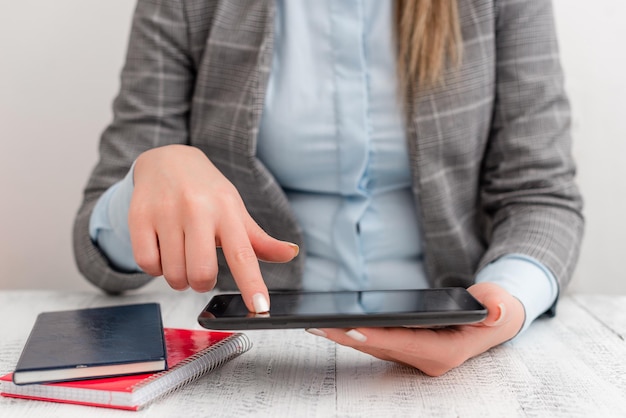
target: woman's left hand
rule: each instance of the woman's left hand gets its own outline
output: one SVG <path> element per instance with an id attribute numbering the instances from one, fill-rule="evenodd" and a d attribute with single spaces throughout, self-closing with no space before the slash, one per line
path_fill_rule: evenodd
<path id="1" fill-rule="evenodd" d="M 417 328 L 369 328 L 308 330 L 317 335 L 323 335 L 339 344 L 351 347 L 384 360 L 393 361 L 412 366 L 431 376 L 439 376 L 460 365 L 470 358 L 478 355 L 514 337 L 522 327 L 525 317 L 524 309 L 521 302 L 495 283 L 479 283 L 469 288 L 470 293 L 488 309 L 488 317 L 480 323 L 435 329 Z"/>

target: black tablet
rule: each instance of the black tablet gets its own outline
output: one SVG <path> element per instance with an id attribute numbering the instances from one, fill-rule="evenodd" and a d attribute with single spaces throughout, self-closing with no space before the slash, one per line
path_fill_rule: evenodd
<path id="1" fill-rule="evenodd" d="M 220 294 L 213 297 L 198 317 L 199 324 L 207 329 L 228 330 L 302 328 L 332 328 L 414 326 L 429 327 L 467 324 L 481 321 L 487 316 L 487 310 L 465 288 L 438 288 L 434 289 L 363 291 L 307 292 L 270 292 L 271 309 L 268 313 L 258 314 L 249 312 L 240 294 Z"/>

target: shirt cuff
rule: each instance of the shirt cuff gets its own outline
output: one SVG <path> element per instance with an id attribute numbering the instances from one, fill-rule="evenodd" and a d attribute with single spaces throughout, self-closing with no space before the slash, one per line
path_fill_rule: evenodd
<path id="1" fill-rule="evenodd" d="M 104 254 L 115 268 L 121 271 L 132 272 L 137 272 L 141 271 L 134 259 L 128 224 L 128 214 L 134 187 L 133 177 L 134 173 L 134 162 L 127 175 L 120 181 L 111 186 L 99 199 L 94 208 L 90 218 L 89 229 L 90 236 L 92 240 Z"/>
<path id="2" fill-rule="evenodd" d="M 521 302 L 525 310 L 525 320 L 523 326 L 518 335 L 524 332 L 534 320 L 547 311 L 554 303 L 558 295 L 558 283 L 552 272 L 536 259 L 522 254 L 508 254 L 489 264 L 477 274 L 476 283 L 485 282 L 490 282 L 498 284 Z"/>

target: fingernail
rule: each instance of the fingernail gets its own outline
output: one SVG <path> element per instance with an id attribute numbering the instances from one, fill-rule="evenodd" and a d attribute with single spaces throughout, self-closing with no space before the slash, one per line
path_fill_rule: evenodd
<path id="1" fill-rule="evenodd" d="M 368 339 L 365 335 L 358 331 L 354 329 L 351 329 L 345 333 L 347 336 L 359 342 L 364 342 Z"/>
<path id="2" fill-rule="evenodd" d="M 294 250 L 294 257 L 296 257 L 299 253 L 299 246 L 297 244 L 288 242 L 290 243 L 287 244 Z"/>
<path id="3" fill-rule="evenodd" d="M 269 310 L 269 303 L 267 299 L 264 294 L 260 293 L 256 293 L 253 297 L 253 306 L 255 310 L 256 313 L 261 313 L 268 312 Z"/>
<path id="4" fill-rule="evenodd" d="M 304 330 L 308 332 L 311 334 L 322 337 L 327 337 L 327 334 L 323 331 L 319 329 L 315 328 L 309 328 Z"/>
<path id="5" fill-rule="evenodd" d="M 497 319 L 494 321 L 494 325 L 497 325 L 501 323 L 504 319 L 506 312 L 506 308 L 504 303 L 499 303 L 501 304 L 498 304 L 499 311 L 499 315 Z"/>

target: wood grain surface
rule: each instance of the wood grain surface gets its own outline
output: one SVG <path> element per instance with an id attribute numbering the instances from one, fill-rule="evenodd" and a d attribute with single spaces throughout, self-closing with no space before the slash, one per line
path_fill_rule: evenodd
<path id="1" fill-rule="evenodd" d="M 299 330 L 261 331 L 246 331 L 255 344 L 251 350 L 218 370 L 141 411 L 133 413 L 90 407 L 12 399 L 0 397 L 0 417 L 187 417 L 365 417 L 423 416 L 433 417 L 626 417 L 626 296 L 574 295 L 561 298 L 556 318 L 538 320 L 527 332 L 514 340 L 479 356 L 441 377 L 433 378 L 405 366 L 378 360 Z M 0 373 L 12 372 L 38 312 L 141 302 L 160 302 L 166 327 L 198 328 L 196 317 L 211 295 L 188 292 L 147 292 L 118 297 L 108 297 L 97 292 L 21 291 L 0 291 Z"/>

